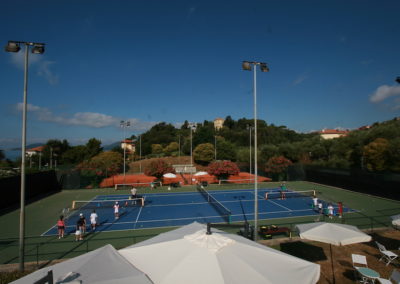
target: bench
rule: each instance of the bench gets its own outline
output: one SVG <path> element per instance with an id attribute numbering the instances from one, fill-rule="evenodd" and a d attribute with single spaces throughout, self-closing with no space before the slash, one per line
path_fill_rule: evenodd
<path id="1" fill-rule="evenodd" d="M 264 238 L 269 239 L 273 237 L 271 236 L 277 235 L 281 235 L 283 234 L 287 236 L 291 237 L 291 233 L 290 228 L 286 227 L 268 226 L 260 226 L 259 231 L 259 235 L 263 237 Z"/>

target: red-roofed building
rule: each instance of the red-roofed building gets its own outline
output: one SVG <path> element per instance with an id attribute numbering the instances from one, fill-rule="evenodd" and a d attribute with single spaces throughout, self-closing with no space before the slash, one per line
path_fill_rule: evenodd
<path id="1" fill-rule="evenodd" d="M 131 153 L 135 153 L 136 150 L 134 141 L 130 139 L 126 139 L 122 141 L 121 142 L 121 148 L 126 150 L 127 152 Z"/>
<path id="2" fill-rule="evenodd" d="M 225 120 L 222 118 L 218 118 L 214 119 L 214 128 L 217 130 L 221 129 L 223 126 Z"/>
<path id="3" fill-rule="evenodd" d="M 349 132 L 348 130 L 344 130 L 330 129 L 323 129 L 323 130 L 318 132 L 323 139 L 331 139 L 338 138 L 344 136 L 346 136 Z"/>
<path id="4" fill-rule="evenodd" d="M 30 157 L 34 155 L 36 155 L 43 152 L 44 146 L 39 146 L 34 148 L 28 149 L 26 151 L 26 155 Z"/>

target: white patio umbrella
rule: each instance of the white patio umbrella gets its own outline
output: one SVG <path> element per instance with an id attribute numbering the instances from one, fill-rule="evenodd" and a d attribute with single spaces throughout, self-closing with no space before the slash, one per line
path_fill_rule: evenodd
<path id="1" fill-rule="evenodd" d="M 208 175 L 208 173 L 203 171 L 200 171 L 196 173 L 193 175 L 196 176 Z"/>
<path id="2" fill-rule="evenodd" d="M 176 175 L 172 173 L 167 173 L 163 175 L 163 177 L 170 178 L 176 178 Z"/>
<path id="3" fill-rule="evenodd" d="M 295 225 L 299 232 L 300 238 L 305 239 L 322 242 L 330 244 L 330 248 L 331 260 L 333 279 L 333 283 L 335 283 L 335 278 L 333 262 L 332 253 L 332 244 L 339 246 L 371 241 L 371 237 L 358 229 L 357 227 L 349 225 L 343 224 L 320 222 L 311 223 Z"/>
<path id="4" fill-rule="evenodd" d="M 392 224 L 396 226 L 400 226 L 400 214 L 396 215 L 391 216 L 392 220 Z"/>
<path id="5" fill-rule="evenodd" d="M 113 284 L 117 283 L 126 284 L 136 283 L 137 284 L 149 284 L 153 283 L 144 273 L 135 267 L 122 256 L 118 252 L 114 247 L 110 245 L 105 246 L 85 254 L 48 267 L 43 268 L 13 282 L 11 284 L 19 284 L 34 283 L 45 276 L 51 270 L 53 274 L 54 283 L 78 283 Z"/>
<path id="6" fill-rule="evenodd" d="M 255 284 L 282 283 L 315 283 L 319 280 L 320 272 L 320 266 L 257 243 L 238 235 L 230 234 L 212 228 L 212 234 L 206 234 L 206 226 L 195 222 L 179 228 L 118 251 L 131 263 L 143 271 L 157 284 L 187 283 L 196 284 L 220 284 L 224 283 L 237 284 L 250 283 Z"/>

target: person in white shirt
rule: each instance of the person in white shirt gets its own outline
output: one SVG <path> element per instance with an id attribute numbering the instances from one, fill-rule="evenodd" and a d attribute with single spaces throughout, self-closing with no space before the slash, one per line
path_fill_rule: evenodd
<path id="1" fill-rule="evenodd" d="M 312 199 L 313 201 L 313 206 L 314 210 L 317 210 L 318 208 L 318 199 L 315 195 Z"/>
<path id="2" fill-rule="evenodd" d="M 323 214 L 323 206 L 322 202 L 319 202 L 318 205 L 318 209 L 320 214 Z"/>
<path id="3" fill-rule="evenodd" d="M 137 198 L 137 189 L 134 187 L 132 187 L 131 192 L 131 198 L 133 199 Z"/>
<path id="4" fill-rule="evenodd" d="M 97 224 L 98 216 L 96 212 L 95 211 L 94 209 L 90 216 L 90 219 L 92 231 L 95 231 Z"/>
<path id="5" fill-rule="evenodd" d="M 328 214 L 330 219 L 332 219 L 333 218 L 334 208 L 332 205 L 333 204 L 329 204 L 327 208 L 328 210 Z"/>
<path id="6" fill-rule="evenodd" d="M 119 205 L 117 201 L 116 201 L 113 207 L 114 209 L 115 220 L 116 219 L 120 218 L 119 217 Z"/>

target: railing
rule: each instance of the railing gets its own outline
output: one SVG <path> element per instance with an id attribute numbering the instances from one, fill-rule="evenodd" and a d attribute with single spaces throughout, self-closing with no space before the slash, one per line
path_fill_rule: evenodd
<path id="1" fill-rule="evenodd" d="M 117 250 L 137 243 L 152 237 L 156 236 L 156 234 L 140 235 L 109 238 L 109 234 L 94 233 L 96 234 L 87 234 L 85 239 L 82 241 L 75 241 L 75 237 L 72 235 L 68 236 L 63 239 L 58 239 L 58 236 L 46 237 L 26 237 L 25 242 L 25 262 L 34 262 L 39 267 L 44 266 L 50 262 L 56 260 L 75 257 L 88 252 L 94 250 L 107 244 L 112 244 Z M 16 263 L 20 260 L 18 258 L 19 238 L 9 238 L 7 239 L 0 239 L 0 263 L 5 264 Z M 46 260 L 45 264 L 41 263 Z"/>

